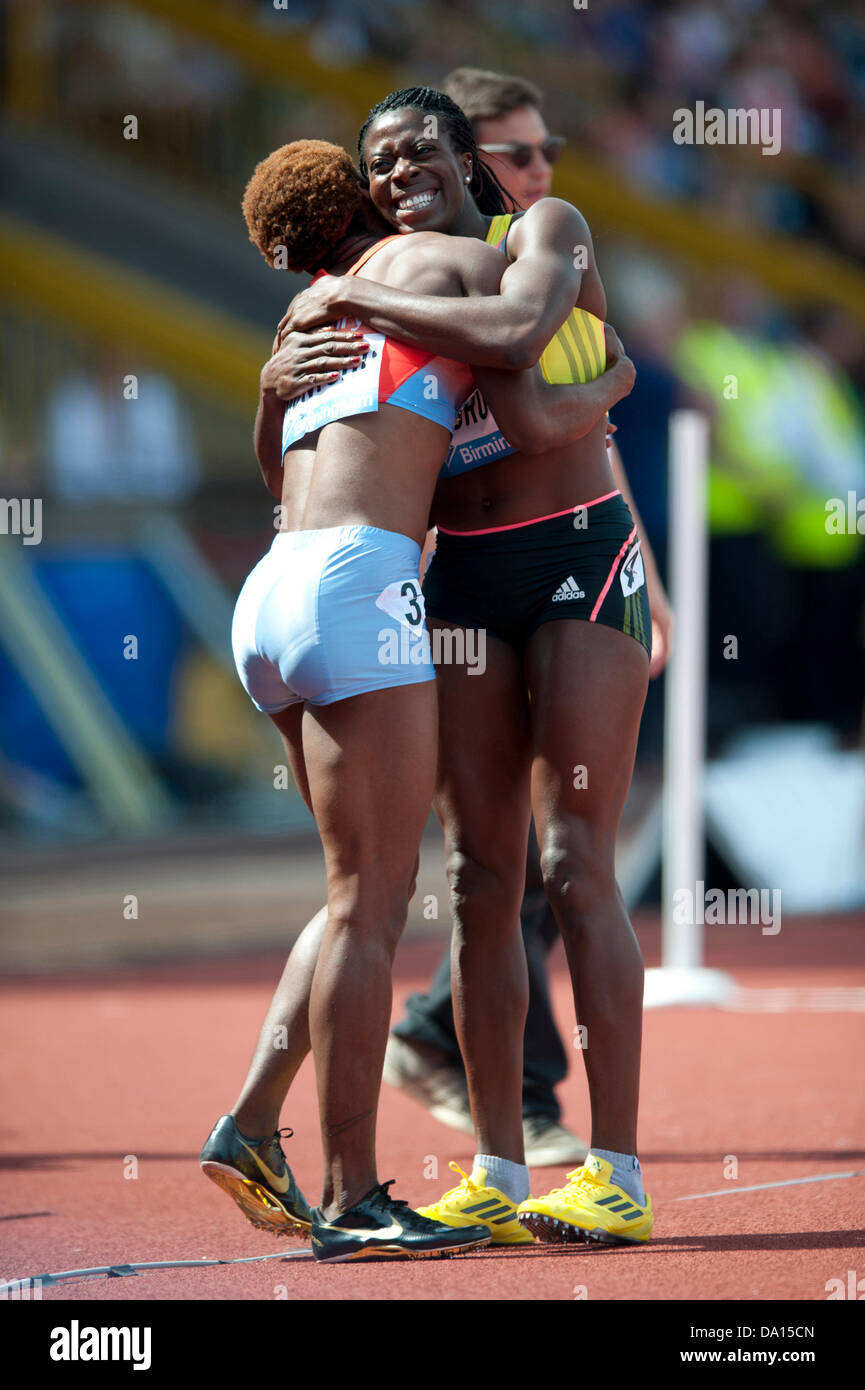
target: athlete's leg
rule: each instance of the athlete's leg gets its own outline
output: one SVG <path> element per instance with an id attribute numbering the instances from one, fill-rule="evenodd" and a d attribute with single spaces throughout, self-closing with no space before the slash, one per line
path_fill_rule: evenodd
<path id="1" fill-rule="evenodd" d="M 309 999 L 319 948 L 327 921 L 326 905 L 307 923 L 290 953 L 262 1026 L 250 1067 L 239 1096 L 231 1112 L 240 1130 L 247 1135 L 265 1135 L 274 1133 L 279 1126 L 281 1110 L 297 1071 L 310 1050 L 309 1025 Z"/>
<path id="2" fill-rule="evenodd" d="M 309 1026 L 309 999 L 320 943 L 328 919 L 325 906 L 307 924 L 292 949 L 264 1021 L 248 1073 L 239 1096 L 231 1112 L 240 1130 L 251 1137 L 273 1134 L 279 1126 L 280 1112 L 293 1079 L 310 1049 Z M 312 809 L 302 745 L 302 703 L 297 703 L 271 717 L 281 735 L 288 760 L 298 788 L 308 807 Z"/>
<path id="3" fill-rule="evenodd" d="M 592 1110 L 592 1146 L 635 1156 L 642 1016 L 643 974 L 642 957 L 615 880 L 614 856 L 617 827 L 629 786 L 648 675 L 648 655 L 636 640 L 611 628 L 583 621 L 554 621 L 539 626 L 527 643 L 526 670 L 532 701 L 532 797 L 546 890 L 563 936 L 572 979 L 577 1019 L 587 1029 L 584 1055 Z"/>
<path id="4" fill-rule="evenodd" d="M 452 972 L 455 1019 L 466 1072 L 479 1152 L 522 1164 L 524 1160 L 521 1108 L 524 1027 L 528 995 L 526 960 L 520 926 L 529 820 L 529 728 L 521 659 L 507 643 L 487 634 L 485 673 L 474 674 L 463 664 L 441 664 L 437 669 L 440 717 L 439 760 L 436 807 L 445 831 L 447 867 L 453 917 Z M 430 619 L 432 628 L 449 626 Z"/>
<path id="5" fill-rule="evenodd" d="M 552 1014 L 547 978 L 549 950 L 559 938 L 558 928 L 544 893 L 536 838 L 532 829 L 529 839 L 524 892 L 520 910 L 521 927 L 527 961 L 529 990 L 524 1045 L 523 1116 L 545 1114 L 557 1121 L 561 1112 L 553 1089 L 567 1075 L 567 1057 Z M 464 1077 L 464 1069 L 456 1034 L 451 987 L 450 952 L 441 961 L 426 993 L 412 994 L 407 998 L 404 1017 L 391 1029 L 393 1035 L 416 1048 L 438 1053 L 438 1065 L 452 1066 Z"/>
<path id="6" fill-rule="evenodd" d="M 311 1048 L 309 1033 L 309 999 L 320 946 L 327 921 L 327 909 L 325 905 L 306 925 L 294 944 L 264 1020 L 249 1069 L 239 1096 L 231 1112 L 241 1131 L 248 1135 L 269 1135 L 277 1129 L 283 1104 L 296 1074 Z M 292 773 L 308 807 L 312 809 L 303 753 L 301 729 L 302 705 L 298 704 L 270 717 L 280 731 Z M 408 896 L 413 896 L 418 863 L 417 857 Z"/>
<path id="7" fill-rule="evenodd" d="M 310 996 L 309 1026 L 316 1067 L 324 1161 L 322 1212 L 327 1221 L 346 1211 L 376 1185 L 375 1121 L 392 1001 L 391 969 L 394 952 L 405 923 L 410 888 L 434 787 L 436 756 L 436 685 L 435 681 L 362 694 L 318 709 L 307 706 L 303 718 L 303 747 L 313 809 L 324 849 L 328 880 L 328 919 L 319 950 Z"/>
<path id="8" fill-rule="evenodd" d="M 555 1089 L 567 1075 L 568 1059 L 553 1016 L 548 983 L 549 955 L 552 944 L 559 939 L 558 926 L 542 889 L 540 893 L 526 892 L 521 909 L 521 919 L 529 979 L 529 1002 L 525 1028 L 522 1104 L 524 1118 L 545 1116 L 551 1122 L 558 1122 L 561 1112 Z"/>
<path id="9" fill-rule="evenodd" d="M 559 931 L 544 890 L 536 832 L 532 822 L 529 836 L 524 897 L 521 907 L 521 922 L 529 976 L 529 1002 L 525 1031 L 523 1095 L 523 1118 L 542 1117 L 553 1123 L 558 1123 L 561 1112 L 554 1088 L 567 1076 L 568 1059 L 553 1016 L 548 984 L 550 951 L 559 938 Z"/>

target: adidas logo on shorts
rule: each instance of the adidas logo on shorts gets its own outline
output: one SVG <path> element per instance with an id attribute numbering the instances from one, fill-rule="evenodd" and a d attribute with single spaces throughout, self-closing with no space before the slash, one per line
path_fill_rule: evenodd
<path id="1" fill-rule="evenodd" d="M 567 580 L 563 583 L 559 587 L 552 597 L 552 602 L 578 599 L 583 599 L 586 597 L 585 593 L 576 583 L 573 576 L 569 576 Z"/>

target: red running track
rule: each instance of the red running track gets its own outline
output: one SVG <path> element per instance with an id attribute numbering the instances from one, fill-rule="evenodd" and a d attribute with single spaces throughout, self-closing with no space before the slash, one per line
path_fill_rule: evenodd
<path id="1" fill-rule="evenodd" d="M 43 1288 L 43 1300 L 460 1299 L 825 1300 L 829 1279 L 865 1275 L 865 1129 L 862 1076 L 865 1012 L 824 1012 L 825 997 L 801 992 L 827 988 L 865 991 L 865 922 L 843 919 L 787 923 L 778 937 L 763 937 L 756 928 L 728 928 L 710 940 L 709 963 L 730 969 L 749 990 L 793 988 L 795 994 L 751 996 L 762 1011 L 666 1010 L 646 1014 L 640 1136 L 644 1176 L 656 1206 L 656 1234 L 648 1248 L 612 1249 L 544 1247 L 482 1251 L 450 1261 L 389 1261 L 318 1268 L 302 1242 L 278 1242 L 248 1226 L 232 1203 L 199 1173 L 196 1154 L 216 1117 L 233 1103 L 281 962 L 275 957 L 178 965 L 85 978 L 6 981 L 0 989 L 5 1082 L 0 1157 L 3 1173 L 0 1231 L 0 1277 L 7 1280 L 100 1265 L 291 1254 L 261 1263 L 168 1270 L 125 1278 L 93 1277 Z M 470 1168 L 472 1141 L 432 1120 L 412 1099 L 384 1088 L 379 1125 L 380 1178 L 397 1177 L 396 1194 L 421 1205 L 452 1185 L 448 1159 Z M 287 1146 L 288 1158 L 311 1202 L 318 1200 L 319 1153 L 313 1071 L 306 1063 L 282 1116 L 297 1132 Z M 427 981 L 441 943 L 406 943 L 399 951 L 394 1006 Z M 581 1054 L 575 1050 L 571 1074 L 561 1091 L 566 1121 L 581 1133 L 588 1122 Z M 553 1001 L 564 1037 L 571 1037 L 575 1020 L 561 952 L 554 956 Z M 650 917 L 637 924 L 648 965 L 657 962 L 658 926 Z M 852 1171 L 857 1176 L 748 1192 L 746 1186 Z M 561 1170 L 533 1170 L 532 1191 L 540 1193 L 561 1180 Z M 721 1189 L 724 1195 L 686 1202 L 678 1198 Z M 125 1178 L 129 1156 L 137 1158 L 137 1178 Z"/>

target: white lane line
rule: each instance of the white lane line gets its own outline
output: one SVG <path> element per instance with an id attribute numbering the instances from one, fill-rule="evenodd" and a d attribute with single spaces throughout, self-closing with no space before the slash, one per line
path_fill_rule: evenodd
<path id="1" fill-rule="evenodd" d="M 294 1259 L 311 1257 L 311 1250 L 294 1250 L 253 1257 L 243 1257 L 230 1259 L 171 1261 L 140 1263 L 119 1262 L 112 1266 L 89 1267 L 73 1270 L 41 1274 L 0 1284 L 0 1298 L 8 1298 L 10 1292 L 15 1293 L 23 1286 L 40 1285 L 44 1287 L 66 1280 L 91 1277 L 128 1277 L 143 1272 L 151 1272 L 160 1270 L 215 1266 L 225 1266 L 241 1263 L 254 1263 L 275 1260 L 289 1261 Z"/>
<path id="2" fill-rule="evenodd" d="M 691 1194 L 675 1198 L 674 1200 L 695 1200 L 701 1198 L 735 1194 L 831 1180 L 847 1179 L 857 1176 L 865 1176 L 865 1170 L 852 1170 L 848 1171 L 766 1183 L 741 1187 L 733 1187 L 697 1194 Z"/>
<path id="3" fill-rule="evenodd" d="M 865 987 L 848 986 L 776 987 L 761 987 L 739 986 L 720 1006 L 727 1011 L 750 1013 L 828 1012 L 833 1013 L 856 1013 L 865 1012 Z"/>

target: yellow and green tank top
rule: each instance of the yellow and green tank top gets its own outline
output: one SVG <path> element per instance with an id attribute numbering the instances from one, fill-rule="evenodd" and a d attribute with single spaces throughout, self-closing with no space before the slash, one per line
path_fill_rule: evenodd
<path id="1" fill-rule="evenodd" d="M 606 367 L 604 324 L 588 311 L 575 307 L 541 354 L 540 363 L 545 379 L 551 384 L 585 383 L 601 375 Z M 451 477 L 484 465 L 515 451 L 500 431 L 480 391 L 476 387 L 461 406 L 457 414 L 448 455 L 440 473 L 440 477 Z M 493 217 L 485 241 L 503 252 L 513 213 Z"/>

